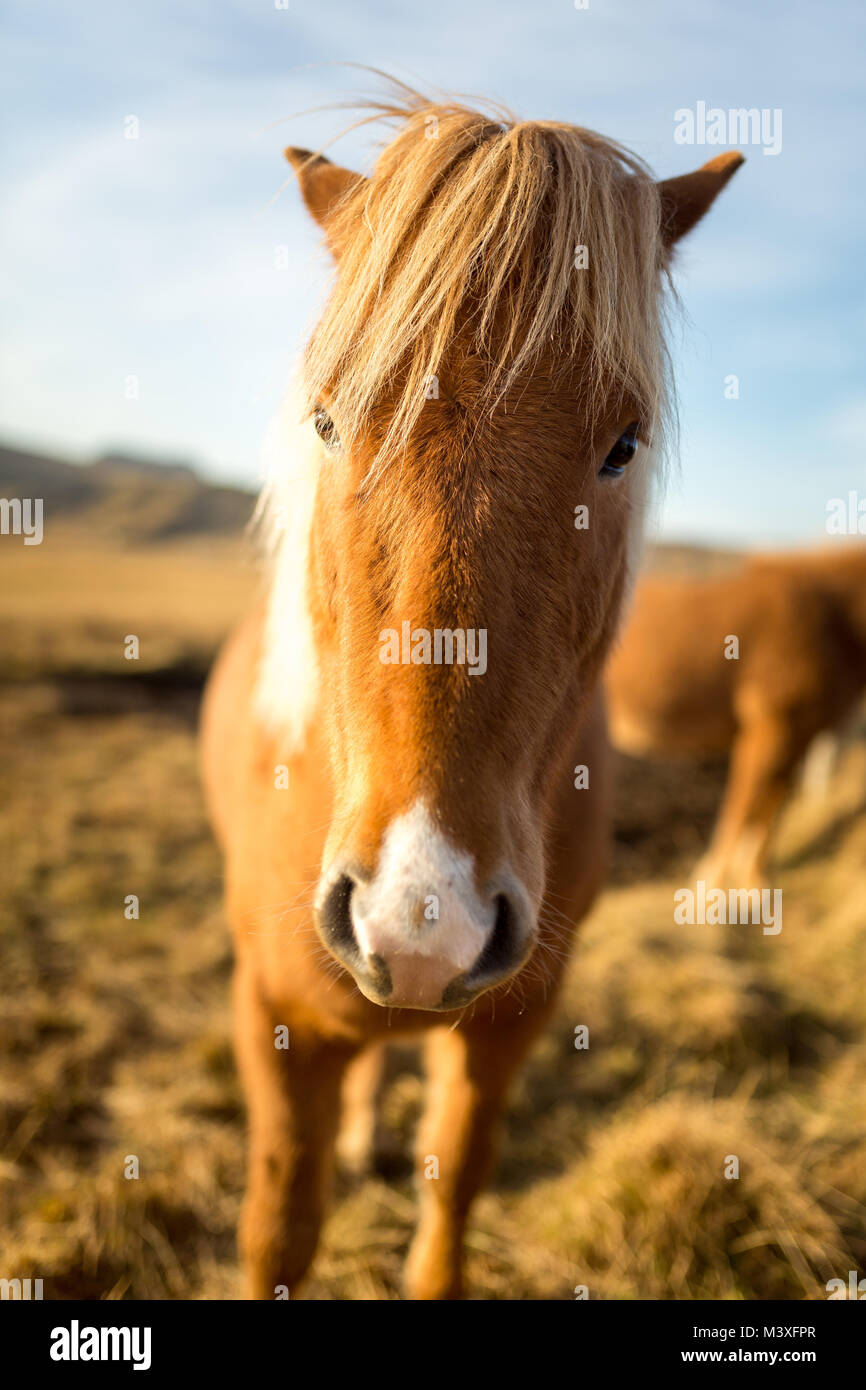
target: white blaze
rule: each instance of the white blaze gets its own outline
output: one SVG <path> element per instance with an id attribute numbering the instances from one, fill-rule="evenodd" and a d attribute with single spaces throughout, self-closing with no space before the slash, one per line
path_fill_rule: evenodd
<path id="1" fill-rule="evenodd" d="M 474 857 L 447 841 L 424 805 L 419 802 L 389 825 L 382 845 L 376 874 L 369 884 L 358 884 L 352 896 L 352 917 L 357 942 L 364 956 L 380 956 L 388 964 L 396 997 L 436 1004 L 445 986 L 476 963 L 494 928 L 497 908 L 495 900 L 483 900 L 476 889 Z M 436 900 L 436 916 L 428 920 L 424 915 L 424 904 L 433 896 Z"/>

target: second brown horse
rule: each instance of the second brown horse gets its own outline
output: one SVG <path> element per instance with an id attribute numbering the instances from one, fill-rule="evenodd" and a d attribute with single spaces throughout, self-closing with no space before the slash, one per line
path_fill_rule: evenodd
<path id="1" fill-rule="evenodd" d="M 706 578 L 648 576 L 639 583 L 628 623 L 609 664 L 606 679 L 614 743 L 628 754 L 665 756 L 731 754 L 727 785 L 711 843 L 696 875 L 715 886 L 753 887 L 763 880 L 770 837 L 777 814 L 816 735 L 838 729 L 854 711 L 866 687 L 866 546 L 841 540 L 823 552 L 754 557 L 732 573 Z"/>

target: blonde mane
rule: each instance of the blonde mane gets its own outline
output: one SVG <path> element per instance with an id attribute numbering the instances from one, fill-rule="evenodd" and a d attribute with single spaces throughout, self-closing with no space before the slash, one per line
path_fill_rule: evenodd
<path id="1" fill-rule="evenodd" d="M 645 429 L 659 442 L 666 432 L 669 373 L 663 319 L 665 256 L 658 189 L 646 166 L 626 149 L 588 130 L 565 124 L 497 119 L 454 102 L 435 103 L 409 91 L 400 102 L 376 104 L 374 117 L 399 121 L 398 135 L 383 149 L 372 173 L 346 196 L 329 223 L 329 238 L 341 250 L 333 292 L 306 352 L 304 381 L 309 405 L 325 396 L 347 446 L 367 432 L 374 407 L 387 390 L 396 391 L 396 406 L 376 457 L 381 462 L 399 451 L 423 408 L 428 380 L 438 376 L 457 333 L 466 323 L 488 371 L 479 410 L 492 411 L 521 373 L 531 368 L 543 350 L 553 348 L 565 364 L 585 354 L 585 405 L 592 413 L 614 385 L 640 401 Z M 586 247 L 586 268 L 576 268 L 579 247 Z"/>

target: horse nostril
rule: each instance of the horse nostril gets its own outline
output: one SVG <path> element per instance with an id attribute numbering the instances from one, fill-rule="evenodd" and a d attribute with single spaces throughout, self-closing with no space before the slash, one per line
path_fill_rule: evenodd
<path id="1" fill-rule="evenodd" d="M 351 901 L 356 882 L 347 874 L 343 874 L 332 883 L 319 908 L 319 922 L 321 932 L 328 946 L 344 959 L 351 960 L 357 958 L 360 962 L 360 953 L 352 924 Z"/>
<path id="2" fill-rule="evenodd" d="M 524 952 L 525 944 L 525 931 L 521 930 L 521 912 L 506 894 L 500 893 L 496 899 L 496 917 L 493 929 L 481 955 L 465 978 L 465 983 L 472 986 L 500 977 L 513 969 Z"/>
<path id="3" fill-rule="evenodd" d="M 357 880 L 345 872 L 333 882 L 321 903 L 318 914 L 320 933 L 327 946 L 338 959 L 351 970 L 362 969 L 382 997 L 386 997 L 392 992 L 392 982 L 387 964 L 381 956 L 374 954 L 365 957 L 358 940 L 353 921 L 352 904 Z"/>
<path id="4" fill-rule="evenodd" d="M 446 1009 L 462 1007 L 480 993 L 513 975 L 527 957 L 532 941 L 531 910 L 527 901 L 523 901 L 519 892 L 497 894 L 495 898 L 496 915 L 493 928 L 480 955 L 470 969 L 456 978 L 446 989 L 442 997 L 441 1006 Z"/>

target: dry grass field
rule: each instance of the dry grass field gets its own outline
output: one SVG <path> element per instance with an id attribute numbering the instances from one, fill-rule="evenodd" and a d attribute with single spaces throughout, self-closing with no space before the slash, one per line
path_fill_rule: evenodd
<path id="1" fill-rule="evenodd" d="M 243 1183 L 243 1108 L 230 1045 L 230 951 L 220 905 L 220 864 L 204 819 L 195 763 L 196 688 L 216 643 L 246 602 L 255 581 L 239 541 L 176 540 L 132 549 L 68 529 L 30 550 L 4 537 L 0 551 L 0 866 L 0 1275 L 43 1277 L 46 1298 L 226 1299 L 239 1296 L 234 1230 Z M 721 787 L 721 770 L 622 762 L 614 860 L 609 885 L 582 933 L 556 1014 L 513 1098 L 496 1181 L 476 1206 L 468 1241 L 469 1296 L 481 1299 L 570 1299 L 577 1283 L 601 1299 L 822 1299 L 828 1278 L 866 1269 L 866 741 L 848 749 L 826 798 L 794 798 L 776 840 L 772 882 L 784 890 L 783 931 L 767 937 L 756 926 L 674 926 L 673 899 L 703 842 Z M 413 1052 L 397 1048 L 386 1095 L 380 1175 L 353 1185 L 341 1178 L 306 1297 L 317 1299 L 396 1298 L 415 1207 L 408 1153 L 423 1088 Z M 123 661 L 123 638 L 133 632 L 141 639 L 141 662 Z M 574 1028 L 589 1026 L 590 1049 L 574 1050 Z M 123 916 L 129 893 L 140 897 L 140 920 Z M 123 1177 L 128 1155 L 139 1157 L 139 1179 Z M 739 1180 L 722 1175 L 731 1154 L 739 1157 Z"/>

